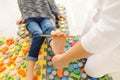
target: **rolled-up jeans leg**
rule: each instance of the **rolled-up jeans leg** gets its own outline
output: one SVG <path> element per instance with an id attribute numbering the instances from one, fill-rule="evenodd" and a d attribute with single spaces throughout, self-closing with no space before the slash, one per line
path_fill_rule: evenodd
<path id="1" fill-rule="evenodd" d="M 33 35 L 33 38 L 30 50 L 28 56 L 28 60 L 30 60 L 37 61 L 38 59 L 39 51 L 44 40 L 44 38 L 40 36 L 42 33 L 43 35 L 43 33 L 38 23 L 34 21 L 30 21 L 30 23 L 28 20 L 27 24 L 27 28 L 29 32 Z"/>

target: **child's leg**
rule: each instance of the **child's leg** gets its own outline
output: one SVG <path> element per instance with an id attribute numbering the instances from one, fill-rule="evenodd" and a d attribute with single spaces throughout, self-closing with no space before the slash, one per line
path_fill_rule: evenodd
<path id="1" fill-rule="evenodd" d="M 35 61 L 29 60 L 28 61 L 28 67 L 26 75 L 27 73 L 26 78 L 26 80 L 33 80 L 34 75 L 33 71 L 34 73 L 34 69 Z"/>
<path id="2" fill-rule="evenodd" d="M 44 38 L 39 36 L 42 34 L 42 31 L 38 24 L 34 21 L 30 21 L 30 23 L 28 20 L 27 24 L 27 28 L 29 31 L 33 36 L 32 44 L 30 50 L 28 57 L 28 64 L 27 75 L 26 80 L 33 80 L 34 73 L 33 75 L 34 69 L 33 71 L 35 63 L 38 59 L 38 56 L 40 48 L 44 40 Z"/>
<path id="3" fill-rule="evenodd" d="M 34 37 L 32 43 L 30 51 L 28 57 L 28 67 L 26 80 L 33 80 L 33 76 L 35 76 L 33 74 L 34 70 L 33 70 L 35 63 L 38 59 L 38 54 L 39 56 L 38 52 L 39 54 L 39 50 L 42 44 L 43 40 L 41 37 Z"/>
<path id="4" fill-rule="evenodd" d="M 46 38 L 48 43 L 51 47 L 54 53 L 56 54 L 60 54 L 64 52 L 65 42 L 65 38 L 57 38 L 52 40 L 52 38 L 50 37 L 48 37 Z M 51 19 L 43 19 L 43 21 L 41 23 L 41 27 L 44 34 L 49 34 L 50 35 L 53 30 L 54 32 L 54 27 L 51 21 L 49 20 Z"/>

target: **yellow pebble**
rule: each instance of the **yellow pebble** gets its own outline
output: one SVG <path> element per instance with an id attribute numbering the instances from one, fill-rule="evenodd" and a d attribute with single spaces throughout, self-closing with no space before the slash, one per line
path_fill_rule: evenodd
<path id="1" fill-rule="evenodd" d="M 15 49 L 16 48 L 14 48 L 10 49 L 11 52 L 14 53 Z"/>
<path id="2" fill-rule="evenodd" d="M 24 34 L 24 31 L 21 31 L 20 34 Z"/>
<path id="3" fill-rule="evenodd" d="M 66 27 L 64 25 L 60 25 L 61 29 L 62 28 Z"/>
<path id="4" fill-rule="evenodd" d="M 5 74 L 1 74 L 0 77 L 0 79 L 3 79 L 4 75 Z"/>
<path id="5" fill-rule="evenodd" d="M 13 66 L 12 64 L 9 68 L 12 70 L 15 68 L 14 64 Z"/>
<path id="6" fill-rule="evenodd" d="M 60 31 L 64 32 L 67 30 L 63 29 Z"/>
<path id="7" fill-rule="evenodd" d="M 27 36 L 26 39 L 31 39 L 30 36 Z"/>
<path id="8" fill-rule="evenodd" d="M 62 7 L 60 7 L 59 10 L 62 11 L 65 9 Z"/>
<path id="9" fill-rule="evenodd" d="M 26 34 L 29 34 L 29 31 L 26 31 Z"/>
<path id="10" fill-rule="evenodd" d="M 19 30 L 23 30 L 22 31 L 26 29 L 23 27 Z"/>
<path id="11" fill-rule="evenodd" d="M 60 24 L 64 24 L 65 22 L 64 21 L 60 21 Z"/>
<path id="12" fill-rule="evenodd" d="M 60 18 L 61 21 L 64 21 L 64 18 Z"/>
<path id="13" fill-rule="evenodd" d="M 64 11 L 60 11 L 60 14 L 64 14 L 66 12 Z"/>
<path id="14" fill-rule="evenodd" d="M 0 61 L 3 62 L 4 58 L 2 57 L 1 56 Z"/>
<path id="15" fill-rule="evenodd" d="M 26 24 L 23 24 L 20 26 L 25 27 L 26 27 Z"/>
<path id="16" fill-rule="evenodd" d="M 42 69 L 42 73 L 45 74 L 46 74 L 46 69 Z"/>
<path id="17" fill-rule="evenodd" d="M 60 32 L 60 29 L 56 29 L 56 32 Z"/>
<path id="18" fill-rule="evenodd" d="M 21 57 L 23 56 L 23 52 L 20 52 L 18 56 Z"/>
<path id="19" fill-rule="evenodd" d="M 26 42 L 23 43 L 23 48 L 27 47 L 28 46 Z"/>
<path id="20" fill-rule="evenodd" d="M 59 4 L 59 8 L 63 8 L 63 5 L 61 4 Z"/>

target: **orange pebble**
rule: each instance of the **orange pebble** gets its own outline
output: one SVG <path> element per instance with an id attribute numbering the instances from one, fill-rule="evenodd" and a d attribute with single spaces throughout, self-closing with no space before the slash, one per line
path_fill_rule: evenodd
<path id="1" fill-rule="evenodd" d="M 0 72 L 4 71 L 6 68 L 5 66 L 1 67 L 0 68 Z"/>
<path id="2" fill-rule="evenodd" d="M 63 76 L 63 69 L 58 69 L 57 72 L 57 76 L 60 78 L 64 77 Z"/>
<path id="3" fill-rule="evenodd" d="M 4 55 L 8 49 L 8 47 L 4 47 L 1 51 Z"/>
<path id="4" fill-rule="evenodd" d="M 38 77 L 36 76 L 34 76 L 33 80 L 38 80 Z"/>
<path id="5" fill-rule="evenodd" d="M 26 75 L 26 72 L 24 70 L 20 69 L 18 70 L 18 74 L 22 76 L 23 77 L 27 76 Z"/>
<path id="6" fill-rule="evenodd" d="M 11 38 L 6 40 L 6 44 L 10 46 L 10 45 L 14 43 L 14 40 Z"/>
<path id="7" fill-rule="evenodd" d="M 2 61 L 0 64 L 0 66 L 3 66 L 4 65 Z"/>
<path id="8" fill-rule="evenodd" d="M 25 55 L 26 55 L 28 51 L 26 49 L 22 49 L 22 50 L 24 54 Z"/>
<path id="9" fill-rule="evenodd" d="M 10 66 L 13 62 L 11 59 L 7 64 L 7 66 Z"/>
<path id="10" fill-rule="evenodd" d="M 40 56 L 42 53 L 41 49 L 39 52 Z"/>
<path id="11" fill-rule="evenodd" d="M 23 49 L 23 52 L 25 56 L 28 52 L 29 52 L 30 48 L 31 47 L 27 47 L 27 49 Z"/>
<path id="12" fill-rule="evenodd" d="M 18 56 L 16 56 L 11 59 L 14 61 L 15 61 L 17 57 Z"/>
<path id="13" fill-rule="evenodd" d="M 80 70 L 83 72 L 85 72 L 85 68 L 84 67 Z"/>

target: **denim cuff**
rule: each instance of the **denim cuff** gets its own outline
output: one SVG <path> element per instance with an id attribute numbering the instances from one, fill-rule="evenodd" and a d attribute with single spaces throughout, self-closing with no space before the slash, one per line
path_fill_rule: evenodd
<path id="1" fill-rule="evenodd" d="M 28 60 L 31 60 L 36 62 L 38 59 L 39 58 L 31 57 L 28 56 Z"/>

